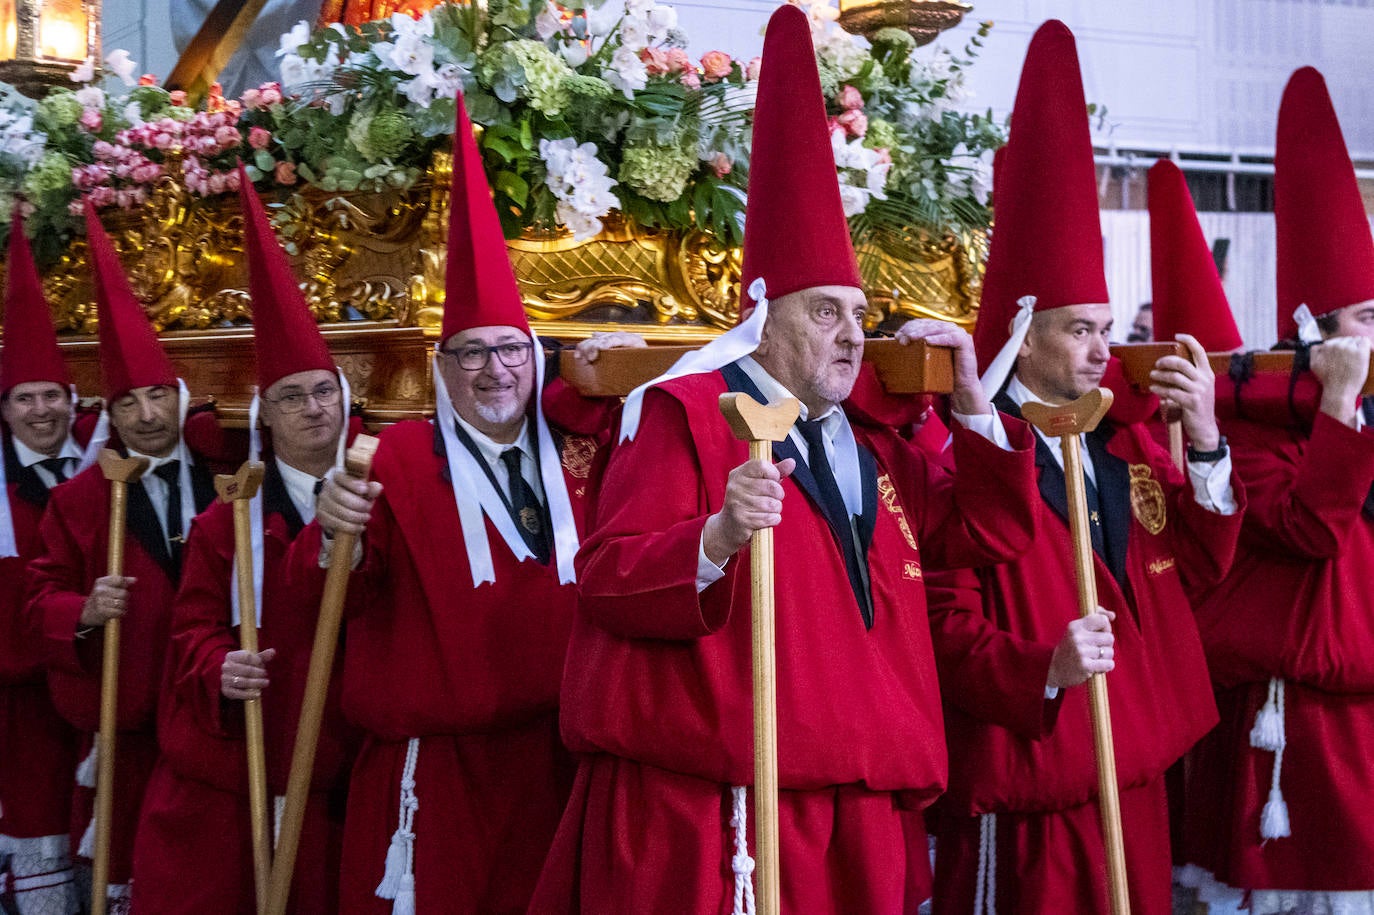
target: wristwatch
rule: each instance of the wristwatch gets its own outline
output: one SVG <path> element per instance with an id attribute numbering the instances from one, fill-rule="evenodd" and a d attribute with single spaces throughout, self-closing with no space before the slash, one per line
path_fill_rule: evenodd
<path id="1" fill-rule="evenodd" d="M 1220 437 L 1217 449 L 1203 452 L 1195 450 L 1190 444 L 1187 449 L 1186 456 L 1188 462 L 1198 462 L 1213 463 L 1228 455 L 1227 439 L 1224 435 Z"/>

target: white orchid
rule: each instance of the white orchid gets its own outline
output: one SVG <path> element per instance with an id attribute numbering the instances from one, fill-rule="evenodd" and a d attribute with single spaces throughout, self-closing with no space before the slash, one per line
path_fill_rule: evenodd
<path id="1" fill-rule="evenodd" d="M 276 56 L 281 57 L 294 54 L 299 48 L 310 40 L 311 30 L 309 23 L 305 20 L 299 20 L 290 31 L 281 36 Z"/>
<path id="2" fill-rule="evenodd" d="M 648 71 L 637 50 L 627 46 L 621 46 L 613 55 L 609 67 L 602 70 L 602 77 L 613 87 L 621 90 L 627 99 L 632 98 L 634 92 L 642 90 L 648 85 Z"/>
<path id="3" fill-rule="evenodd" d="M 609 176 L 607 165 L 598 158 L 595 145 L 591 143 L 578 144 L 574 138 L 562 138 L 557 140 L 542 139 L 539 145 L 541 158 L 546 168 L 545 182 L 557 201 L 555 215 L 559 222 L 573 232 L 578 241 L 597 235 L 602 229 L 601 219 L 620 202 L 610 190 L 618 183 Z"/>
<path id="4" fill-rule="evenodd" d="M 562 14 L 557 5 L 550 0 L 545 0 L 544 6 L 536 17 L 535 22 L 536 33 L 540 39 L 546 41 L 563 31 L 564 27 L 562 19 Z"/>
<path id="5" fill-rule="evenodd" d="M 105 57 L 105 63 L 112 73 L 116 76 L 127 86 L 136 86 L 137 80 L 134 74 L 138 64 L 131 58 L 129 52 L 124 49 L 116 49 Z"/>
<path id="6" fill-rule="evenodd" d="M 434 45 L 421 35 L 404 35 L 395 42 L 388 58 L 391 65 L 402 72 L 413 76 L 423 73 L 432 73 L 434 68 Z"/>
<path id="7" fill-rule="evenodd" d="M 106 95 L 99 87 L 88 85 L 74 92 L 74 95 L 78 102 L 85 108 L 89 109 L 94 108 L 98 109 L 104 107 Z"/>
<path id="8" fill-rule="evenodd" d="M 91 81 L 95 78 L 94 57 L 87 57 L 82 63 L 78 65 L 70 75 L 71 81 L 77 83 L 87 83 Z"/>
<path id="9" fill-rule="evenodd" d="M 411 103 L 421 108 L 428 108 L 436 98 L 439 82 L 434 70 L 426 70 L 419 73 L 411 80 L 401 83 L 399 87 Z"/>
<path id="10" fill-rule="evenodd" d="M 588 47 L 582 42 L 573 41 L 560 44 L 559 51 L 564 60 L 571 68 L 576 69 L 586 62 L 589 56 Z"/>

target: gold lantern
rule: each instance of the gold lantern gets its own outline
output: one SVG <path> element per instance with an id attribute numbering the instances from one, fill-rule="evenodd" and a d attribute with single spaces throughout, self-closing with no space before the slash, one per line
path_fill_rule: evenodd
<path id="1" fill-rule="evenodd" d="M 839 23 L 849 33 L 870 38 L 881 28 L 893 27 L 905 30 L 914 37 L 918 46 L 930 43 L 943 31 L 958 25 L 966 13 L 972 10 L 972 5 L 958 0 L 839 0 Z"/>
<path id="2" fill-rule="evenodd" d="M 30 96 L 39 97 L 50 86 L 65 82 L 78 65 L 88 58 L 98 61 L 100 56 L 100 0 L 0 0 L 0 78 Z"/>

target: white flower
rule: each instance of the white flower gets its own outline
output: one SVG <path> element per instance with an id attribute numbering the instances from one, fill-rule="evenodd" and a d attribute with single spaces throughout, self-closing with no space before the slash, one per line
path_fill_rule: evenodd
<path id="1" fill-rule="evenodd" d="M 418 75 L 424 72 L 432 73 L 434 66 L 434 48 L 431 42 L 418 35 L 407 35 L 397 41 L 389 56 L 390 61 L 395 68 L 410 75 Z"/>
<path id="2" fill-rule="evenodd" d="M 676 10 L 670 6 L 656 6 L 647 12 L 645 18 L 650 29 L 656 40 L 661 40 L 671 30 L 677 27 L 678 20 Z"/>
<path id="3" fill-rule="evenodd" d="M 571 230 L 577 240 L 583 240 L 600 232 L 602 227 L 600 220 L 608 211 L 620 203 L 610 189 L 618 183 L 609 177 L 607 166 L 597 156 L 596 147 L 590 143 L 577 144 L 573 138 L 540 141 L 540 155 L 546 166 L 545 182 L 556 198 L 556 217 L 560 223 Z"/>
<path id="4" fill-rule="evenodd" d="M 288 89 L 301 83 L 305 80 L 305 60 L 294 53 L 287 53 L 282 59 L 279 69 L 282 87 Z"/>
<path id="5" fill-rule="evenodd" d="M 562 43 L 559 48 L 560 53 L 567 64 L 574 69 L 580 67 L 588 59 L 588 50 L 585 43 L 574 41 Z"/>
<path id="6" fill-rule="evenodd" d="M 128 51 L 124 49 L 116 49 L 105 57 L 105 63 L 113 74 L 117 76 L 126 86 L 134 86 L 137 81 L 134 75 L 137 64 L 132 60 Z"/>
<path id="7" fill-rule="evenodd" d="M 298 48 L 309 41 L 311 30 L 309 24 L 306 20 L 299 20 L 289 32 L 281 36 L 276 56 L 280 57 L 285 55 L 294 54 Z"/>
<path id="8" fill-rule="evenodd" d="M 418 74 L 411 80 L 401 83 L 399 87 L 411 103 L 421 108 L 428 108 L 436 96 L 436 91 L 438 87 L 438 80 L 433 70 L 428 70 Z"/>
<path id="9" fill-rule="evenodd" d="M 892 164 L 889 162 L 873 165 L 868 171 L 866 185 L 868 191 L 876 198 L 886 200 L 884 190 L 888 175 Z"/>
<path id="10" fill-rule="evenodd" d="M 839 187 L 843 210 L 846 219 L 862 213 L 866 208 L 871 194 L 865 189 L 855 187 L 841 182 Z"/>
<path id="11" fill-rule="evenodd" d="M 87 57 L 70 75 L 71 82 L 80 83 L 87 83 L 93 80 L 95 76 L 94 63 L 94 57 Z"/>
<path id="12" fill-rule="evenodd" d="M 428 11 L 418 19 L 415 19 L 405 13 L 395 13 L 391 16 L 390 21 L 395 37 L 399 40 L 403 38 L 412 38 L 433 39 L 435 32 L 434 20 Z"/>
<path id="13" fill-rule="evenodd" d="M 123 108 L 123 117 L 130 125 L 135 127 L 143 125 L 145 122 L 142 116 L 141 110 L 137 102 L 131 102 Z"/>
<path id="14" fill-rule="evenodd" d="M 600 6 L 589 6 L 585 11 L 588 35 L 592 37 L 602 37 L 610 34 L 616 26 L 621 15 L 613 3 L 603 1 Z"/>
<path id="15" fill-rule="evenodd" d="M 438 67 L 434 73 L 434 93 L 436 97 L 454 97 L 463 89 L 463 82 L 464 70 L 456 64 L 450 63 Z"/>
<path id="16" fill-rule="evenodd" d="M 536 17 L 535 22 L 536 33 L 541 40 L 546 41 L 563 30 L 562 15 L 557 6 L 550 0 L 545 0 L 544 7 Z"/>
<path id="17" fill-rule="evenodd" d="M 105 94 L 99 87 L 87 85 L 73 93 L 78 102 L 85 108 L 103 108 L 105 101 Z"/>
<path id="18" fill-rule="evenodd" d="M 625 45 L 616 50 L 612 58 L 610 67 L 602 70 L 602 77 L 612 86 L 621 90 L 627 99 L 632 98 L 634 92 L 644 89 L 648 81 L 648 73 L 644 62 L 640 60 L 637 51 Z"/>
<path id="19" fill-rule="evenodd" d="M 619 37 L 625 50 L 629 49 L 636 54 L 650 43 L 651 33 L 647 20 L 638 16 L 628 15 L 621 21 Z"/>

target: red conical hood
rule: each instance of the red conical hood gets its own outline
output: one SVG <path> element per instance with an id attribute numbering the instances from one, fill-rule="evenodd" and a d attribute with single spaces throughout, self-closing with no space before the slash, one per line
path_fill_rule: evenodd
<path id="1" fill-rule="evenodd" d="M 1305 303 L 1315 317 L 1374 298 L 1374 243 L 1352 165 L 1323 76 L 1310 66 L 1296 70 L 1286 86 L 1279 111 L 1275 158 L 1274 201 L 1277 243 L 1277 328 L 1279 340 L 1295 337 L 1298 329 L 1292 313 Z"/>
<path id="2" fill-rule="evenodd" d="M 99 355 L 103 395 L 108 405 L 135 388 L 158 385 L 176 386 L 178 376 L 132 290 L 114 248 L 89 200 L 86 200 L 85 211 L 90 260 L 98 309 Z"/>
<path id="3" fill-rule="evenodd" d="M 16 215 L 11 227 L 6 274 L 3 347 L 0 351 L 0 398 L 19 384 L 31 382 L 52 382 L 66 387 L 70 386 L 70 377 L 59 349 L 50 310 L 42 291 L 41 280 L 23 229 L 22 218 Z"/>
<path id="4" fill-rule="evenodd" d="M 807 14 L 789 3 L 774 11 L 766 31 L 754 121 L 742 272 L 742 311 L 754 305 L 746 292 L 755 279 L 762 277 L 770 300 L 809 287 L 833 285 L 863 288 L 844 213 Z"/>
<path id="5" fill-rule="evenodd" d="M 1037 312 L 1065 306 L 1108 302 L 1097 195 L 1097 184 L 1086 104 L 1073 34 L 1063 23 L 1052 19 L 1037 29 L 1028 49 L 1011 118 L 1011 151 L 1007 153 L 994 192 L 996 212 L 987 272 L 994 280 L 985 284 L 974 338 L 980 366 L 985 368 L 1008 339 L 1009 325 L 1021 296 L 1035 295 Z"/>
<path id="6" fill-rule="evenodd" d="M 445 304 L 440 341 L 469 328 L 485 326 L 513 326 L 528 334 L 529 328 L 521 296 L 509 258 L 504 237 L 461 93 L 458 97 L 449 211 L 450 217 L 447 258 Z"/>
<path id="7" fill-rule="evenodd" d="M 1178 333 L 1192 334 L 1208 352 L 1239 349 L 1243 343 L 1230 308 L 1210 250 L 1203 235 L 1183 173 L 1172 161 L 1160 160 L 1149 171 L 1148 178 L 1154 334 L 1156 340 L 1172 341 Z"/>
<path id="8" fill-rule="evenodd" d="M 244 243 L 248 264 L 254 328 L 254 340 L 259 392 L 265 392 L 282 378 L 295 373 L 318 369 L 333 372 L 335 364 L 272 228 L 262 204 L 245 171 L 240 164 L 240 197 L 244 223 Z"/>

